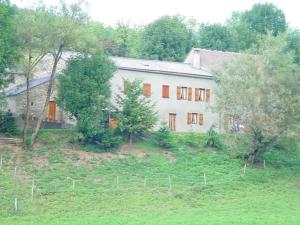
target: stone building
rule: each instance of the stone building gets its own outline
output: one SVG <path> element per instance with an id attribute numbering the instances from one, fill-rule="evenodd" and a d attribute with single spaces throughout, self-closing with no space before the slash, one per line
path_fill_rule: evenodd
<path id="1" fill-rule="evenodd" d="M 162 122 L 169 124 L 170 129 L 175 131 L 182 132 L 194 131 L 198 132 L 207 131 L 211 125 L 215 125 L 221 131 L 223 127 L 221 116 L 212 109 L 215 103 L 216 84 L 214 80 L 213 69 L 222 69 L 224 64 L 236 56 L 236 53 L 214 51 L 202 49 L 193 48 L 183 63 L 138 59 L 119 57 L 110 57 L 118 69 L 115 73 L 111 81 L 112 91 L 112 98 L 123 89 L 123 78 L 131 80 L 138 79 L 142 81 L 144 90 L 144 95 L 150 98 L 155 104 L 155 109 L 158 113 L 160 122 L 159 120 L 156 127 Z M 37 68 L 30 83 L 31 108 L 30 115 L 30 120 L 33 124 L 36 121 L 46 97 L 46 91 L 49 79 L 49 65 L 51 58 L 46 57 Z M 8 88 L 5 92 L 8 97 L 8 107 L 19 119 L 19 123 L 21 126 L 26 102 L 26 86 L 25 81 L 19 78 L 16 83 Z M 74 120 L 70 119 L 66 113 L 58 107 L 55 101 L 57 83 L 57 79 L 45 116 L 43 125 L 47 127 L 63 127 L 75 124 Z M 65 63 L 68 58 L 72 57 L 72 53 L 65 53 L 58 67 L 58 73 L 65 67 Z"/>

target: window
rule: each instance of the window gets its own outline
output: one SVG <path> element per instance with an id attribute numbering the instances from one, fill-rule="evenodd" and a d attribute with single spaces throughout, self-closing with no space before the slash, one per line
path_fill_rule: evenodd
<path id="1" fill-rule="evenodd" d="M 187 88 L 189 87 L 177 87 L 177 99 L 180 100 L 187 100 L 191 101 L 192 99 L 192 89 L 191 87 Z"/>
<path id="2" fill-rule="evenodd" d="M 171 131 L 175 131 L 176 129 L 176 114 L 174 113 L 169 113 L 169 128 Z"/>
<path id="3" fill-rule="evenodd" d="M 165 98 L 169 98 L 169 85 L 162 85 L 162 97 Z"/>
<path id="4" fill-rule="evenodd" d="M 203 101 L 209 102 L 210 100 L 210 89 L 200 88 L 195 88 L 195 101 L 200 101 L 205 102 Z"/>
<path id="5" fill-rule="evenodd" d="M 143 86 L 143 95 L 148 97 L 151 96 L 151 84 L 147 83 L 144 83 Z"/>
<path id="6" fill-rule="evenodd" d="M 191 123 L 193 124 L 197 124 L 198 118 L 198 113 L 192 113 L 192 118 Z"/>
<path id="7" fill-rule="evenodd" d="M 199 124 L 201 127 L 204 123 L 204 118 L 203 113 L 190 113 L 190 111 L 187 115 L 187 124 Z"/>

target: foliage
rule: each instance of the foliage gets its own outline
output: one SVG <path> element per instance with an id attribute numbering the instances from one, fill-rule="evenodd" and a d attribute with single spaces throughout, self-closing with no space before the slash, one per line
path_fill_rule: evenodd
<path id="1" fill-rule="evenodd" d="M 291 51 L 294 52 L 294 60 L 299 66 L 300 64 L 300 31 L 298 30 L 289 30 L 287 33 L 287 51 Z"/>
<path id="2" fill-rule="evenodd" d="M 172 138 L 170 129 L 168 127 L 164 122 L 159 129 L 159 130 L 154 133 L 154 142 L 159 146 L 163 148 L 172 148 L 173 146 Z"/>
<path id="3" fill-rule="evenodd" d="M 8 134 L 13 135 L 15 135 L 17 132 L 16 120 L 12 113 L 9 111 L 5 112 L 1 112 L 0 110 L 0 133 Z"/>
<path id="4" fill-rule="evenodd" d="M 118 122 L 118 128 L 123 135 L 131 142 L 135 139 L 137 139 L 149 133 L 157 121 L 157 117 L 156 112 L 153 111 L 153 104 L 149 98 L 143 96 L 143 90 L 141 86 L 141 81 L 137 80 L 132 81 L 124 80 L 124 86 L 125 88 L 124 93 L 118 94 L 116 97 L 116 118 Z"/>
<path id="5" fill-rule="evenodd" d="M 12 78 L 6 71 L 7 69 L 11 69 L 16 62 L 19 56 L 18 40 L 15 34 L 15 19 L 16 9 L 9 4 L 8 1 L 0 0 L 0 57 L 0 91 L 5 87 L 6 87 L 8 83 L 12 82 Z"/>
<path id="6" fill-rule="evenodd" d="M 219 134 L 215 131 L 215 127 L 216 126 L 212 125 L 207 132 L 205 143 L 206 148 L 207 147 L 210 147 L 218 149 L 222 149 L 223 148 L 223 144 L 222 144 Z"/>
<path id="7" fill-rule="evenodd" d="M 79 55 L 69 60 L 66 68 L 60 76 L 59 81 L 58 97 L 57 101 L 60 106 L 73 117 L 77 119 L 77 128 L 84 138 L 84 142 L 96 143 L 108 147 L 109 139 L 110 137 L 112 141 L 111 144 L 114 145 L 116 141 L 113 138 L 113 133 L 108 127 L 108 118 L 110 107 L 110 97 L 111 93 L 110 84 L 110 79 L 112 78 L 115 67 L 113 64 L 103 52 L 98 52 L 98 53 L 86 55 Z"/>
<path id="8" fill-rule="evenodd" d="M 243 20 L 246 24 L 249 30 L 256 32 L 260 34 L 266 34 L 270 31 L 274 36 L 278 35 L 278 34 L 286 31 L 287 25 L 284 13 L 274 5 L 271 3 L 262 3 L 264 4 L 257 3 L 259 4 L 254 4 L 251 9 L 251 10 L 245 12 L 243 16 Z"/>
<path id="9" fill-rule="evenodd" d="M 233 40 L 232 34 L 227 26 L 224 26 L 220 24 L 202 24 L 200 27 L 198 40 L 198 44 L 200 48 L 203 48 L 215 50 L 228 51 L 232 50 Z"/>
<path id="10" fill-rule="evenodd" d="M 228 64 L 224 71 L 220 71 L 218 77 L 219 88 L 217 96 L 217 109 L 225 115 L 233 117 L 235 123 L 243 124 L 245 133 L 252 139 L 252 149 L 247 156 L 254 162 L 261 153 L 274 144 L 279 137 L 288 136 L 296 137 L 299 133 L 299 126 L 297 121 L 299 121 L 300 92 L 299 85 L 300 77 L 299 68 L 293 62 L 293 54 L 285 52 L 287 44 L 285 35 L 279 35 L 275 38 L 269 34 L 264 40 L 260 42 L 259 48 L 254 52 L 258 55 L 245 54 Z"/>
<path id="11" fill-rule="evenodd" d="M 172 61 L 180 61 L 184 58 L 186 54 L 191 48 L 193 44 L 192 31 L 188 29 L 188 28 L 182 17 L 176 16 L 164 16 L 150 24 L 145 28 L 141 49 L 141 53 L 142 57 L 150 59 L 154 59 Z"/>

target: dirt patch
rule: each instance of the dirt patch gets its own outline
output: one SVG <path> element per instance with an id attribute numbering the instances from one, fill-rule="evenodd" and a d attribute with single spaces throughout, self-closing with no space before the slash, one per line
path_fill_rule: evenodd
<path id="1" fill-rule="evenodd" d="M 140 150 L 130 145 L 122 145 L 118 150 L 120 154 L 126 155 L 131 154 L 137 157 L 142 158 L 146 156 L 147 154 Z"/>
<path id="2" fill-rule="evenodd" d="M 165 151 L 167 150 L 163 151 L 164 155 L 171 161 L 175 162 L 176 161 L 176 157 L 169 151 Z"/>

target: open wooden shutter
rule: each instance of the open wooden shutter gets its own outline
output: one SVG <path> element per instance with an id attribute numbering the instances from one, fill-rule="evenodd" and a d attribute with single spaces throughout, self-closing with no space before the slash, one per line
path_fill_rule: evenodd
<path id="1" fill-rule="evenodd" d="M 181 87 L 177 87 L 177 100 L 178 100 L 182 99 L 180 98 L 181 92 Z"/>
<path id="2" fill-rule="evenodd" d="M 202 125 L 200 126 L 204 125 L 204 117 L 203 113 L 199 113 L 199 125 Z"/>
<path id="3" fill-rule="evenodd" d="M 210 89 L 206 89 L 206 95 L 205 93 L 206 97 L 206 102 L 210 102 Z"/>
<path id="4" fill-rule="evenodd" d="M 149 97 L 147 96 L 151 96 L 151 84 L 147 83 L 144 83 L 143 86 L 143 95 Z"/>
<path id="5" fill-rule="evenodd" d="M 51 121 L 55 121 L 56 117 L 56 102 L 54 101 L 49 101 L 48 106 L 48 119 Z"/>
<path id="6" fill-rule="evenodd" d="M 162 97 L 165 98 L 169 98 L 169 85 L 163 85 L 162 88 Z"/>
<path id="7" fill-rule="evenodd" d="M 191 101 L 192 99 L 192 89 L 190 86 L 188 89 L 188 100 Z"/>
<path id="8" fill-rule="evenodd" d="M 192 113 L 188 112 L 190 113 L 187 113 L 187 124 L 191 124 L 192 122 Z"/>
<path id="9" fill-rule="evenodd" d="M 200 89 L 199 88 L 195 88 L 195 101 L 199 101 L 200 99 Z"/>

